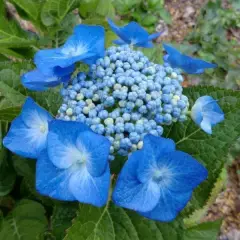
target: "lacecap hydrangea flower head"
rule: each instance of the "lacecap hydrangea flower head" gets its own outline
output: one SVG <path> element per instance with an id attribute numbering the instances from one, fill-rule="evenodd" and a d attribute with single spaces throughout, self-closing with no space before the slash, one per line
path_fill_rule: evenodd
<path id="1" fill-rule="evenodd" d="M 207 170 L 196 160 L 188 154 L 177 150 L 174 141 L 170 139 L 163 138 L 164 126 L 186 121 L 189 111 L 194 122 L 210 135 L 212 131 L 212 127 L 224 119 L 224 114 L 215 100 L 208 96 L 199 98 L 190 112 L 188 97 L 184 95 L 181 84 L 183 81 L 182 70 L 191 74 L 203 73 L 204 69 L 215 67 L 213 64 L 184 55 L 169 45 L 164 45 L 166 52 L 164 65 L 153 63 L 138 49 L 133 47 L 154 47 L 152 40 L 160 35 L 160 32 L 150 35 L 134 21 L 123 27 L 119 27 L 109 20 L 110 27 L 119 37 L 114 43 L 121 46 L 112 46 L 104 50 L 104 29 L 100 26 L 93 26 L 83 25 L 76 26 L 73 33 L 62 47 L 56 49 L 40 50 L 34 58 L 36 69 L 22 76 L 22 82 L 24 86 L 32 90 L 43 91 L 56 85 L 63 84 L 60 92 L 63 102 L 55 118 L 36 104 L 31 98 L 27 98 L 20 115 L 13 121 L 10 129 L 3 141 L 4 146 L 13 152 L 22 156 L 37 159 L 36 170 L 36 189 L 42 194 L 59 200 L 74 201 L 91 204 L 98 207 L 104 206 L 111 197 L 116 205 L 136 211 L 141 215 L 151 219 L 162 221 L 172 221 L 191 198 L 193 190 L 203 181 L 207 178 Z M 109 191 L 111 183 L 110 164 L 114 161 L 118 161 L 120 157 L 127 159 L 111 192 Z M 89 72 L 79 72 L 73 79 L 71 76 L 75 68 L 75 63 L 80 61 L 89 65 Z"/>

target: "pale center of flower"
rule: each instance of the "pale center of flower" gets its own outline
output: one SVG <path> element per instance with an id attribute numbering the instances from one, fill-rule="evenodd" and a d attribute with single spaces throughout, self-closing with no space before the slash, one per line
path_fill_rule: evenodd
<path id="1" fill-rule="evenodd" d="M 79 44 L 77 45 L 73 45 L 62 49 L 62 53 L 68 56 L 69 57 L 73 57 L 81 55 L 87 52 L 87 47 L 85 45 Z"/>
<path id="2" fill-rule="evenodd" d="M 152 178 L 153 180 L 159 183 L 161 182 L 161 183 L 169 180 L 170 174 L 169 175 L 169 170 L 166 168 L 164 167 L 160 169 L 156 169 L 153 171 Z"/>
<path id="3" fill-rule="evenodd" d="M 89 162 L 90 156 L 90 154 L 85 147 L 84 144 L 83 144 L 79 141 L 78 140 L 77 148 L 78 152 L 76 160 L 76 164 L 85 164 L 88 160 Z"/>
<path id="4" fill-rule="evenodd" d="M 44 133 L 47 131 L 47 126 L 43 124 L 41 125 L 40 126 L 40 130 L 43 134 Z"/>
<path id="5" fill-rule="evenodd" d="M 78 155 L 80 155 L 78 159 L 77 158 L 76 163 L 81 164 L 85 163 L 88 159 L 88 154 L 85 152 L 80 152 L 80 154 Z"/>

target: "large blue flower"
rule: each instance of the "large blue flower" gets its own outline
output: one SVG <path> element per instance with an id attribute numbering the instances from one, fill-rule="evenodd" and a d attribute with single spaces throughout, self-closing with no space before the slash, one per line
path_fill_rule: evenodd
<path id="1" fill-rule="evenodd" d="M 154 136 L 152 135 L 146 135 L 144 139 L 144 144 L 142 149 L 133 153 L 126 162 L 118 178 L 113 194 L 113 200 L 117 205 L 137 211 L 142 215 L 153 220 L 166 221 L 170 221 L 174 219 L 180 211 L 184 208 L 191 197 L 193 189 L 199 185 L 207 176 L 207 170 L 199 163 L 188 154 L 180 151 L 175 150 L 175 144 L 172 140 Z"/>
<path id="2" fill-rule="evenodd" d="M 105 40 L 104 28 L 100 26 L 90 26 L 82 24 L 75 27 L 73 35 L 68 38 L 66 42 L 62 47 L 54 49 L 41 50 L 37 52 L 34 58 L 34 61 L 38 69 L 45 75 L 52 75 L 56 74 L 59 70 L 63 71 L 63 69 L 73 66 L 76 62 L 81 61 L 85 63 L 90 64 L 94 63 L 97 59 L 104 56 L 104 38 Z"/>
<path id="3" fill-rule="evenodd" d="M 135 22 L 131 22 L 127 25 L 122 27 L 118 27 L 111 19 L 108 19 L 108 22 L 113 32 L 118 35 L 121 38 L 114 41 L 112 41 L 116 44 L 121 45 L 128 44 L 135 45 L 139 47 L 143 47 L 150 48 L 154 46 L 152 42 L 152 40 L 160 36 L 161 32 L 149 35 L 149 33 L 137 23 Z"/>
<path id="4" fill-rule="evenodd" d="M 164 48 L 167 53 L 168 54 L 164 56 L 164 61 L 168 62 L 173 68 L 179 68 L 185 71 L 186 73 L 191 74 L 199 74 L 203 73 L 205 69 L 209 68 L 213 68 L 217 67 L 217 65 L 195 58 L 190 57 L 183 54 L 171 46 L 166 44 L 163 44 Z"/>
<path id="5" fill-rule="evenodd" d="M 21 156 L 31 158 L 37 158 L 40 152 L 46 147 L 46 143 L 48 131 L 48 123 L 52 120 L 52 116 L 45 110 L 37 105 L 29 96 L 23 106 L 21 113 L 12 123 L 9 131 L 3 140 L 3 145 L 10 150 L 15 153 Z"/>
<path id="6" fill-rule="evenodd" d="M 34 70 L 26 73 L 21 77 L 22 84 L 27 88 L 31 90 L 39 91 L 43 91 L 49 88 L 50 87 L 54 87 L 60 84 L 60 83 L 64 83 L 68 81 L 70 79 L 70 75 L 61 77 L 55 76 L 56 75 L 50 76 L 46 76 L 42 74 L 42 72 L 37 69 Z"/>
<path id="7" fill-rule="evenodd" d="M 214 126 L 220 122 L 224 120 L 224 114 L 222 110 L 219 106 L 217 102 L 218 101 L 214 99 L 210 96 L 203 96 L 199 98 L 198 98 L 191 110 L 191 116 L 194 122 L 201 127 L 202 130 L 209 134 L 212 134 L 212 126 Z"/>
<path id="8" fill-rule="evenodd" d="M 87 203 L 100 207 L 107 203 L 108 196 L 108 192 L 110 184 L 110 173 L 108 159 L 110 148 L 110 143 L 108 139 L 91 131 L 88 126 L 79 122 L 72 122 L 57 120 L 55 120 L 50 124 L 47 142 L 47 150 L 43 151 L 42 152 L 37 161 L 36 180 L 36 188 L 40 193 L 57 199 L 70 201 L 77 200 L 80 202 Z"/>

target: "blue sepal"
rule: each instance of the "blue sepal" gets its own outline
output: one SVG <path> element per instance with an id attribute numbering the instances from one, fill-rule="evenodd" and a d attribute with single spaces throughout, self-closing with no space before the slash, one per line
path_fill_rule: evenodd
<path id="1" fill-rule="evenodd" d="M 201 60 L 202 59 L 193 58 L 189 56 L 183 54 L 176 49 L 169 45 L 165 44 L 163 44 L 163 46 L 168 56 L 165 60 L 168 63 L 174 68 L 179 68 L 185 71 L 186 73 L 191 74 L 199 74 L 203 73 L 205 69 L 212 68 L 216 68 L 217 66 L 218 65 L 214 64 Z"/>

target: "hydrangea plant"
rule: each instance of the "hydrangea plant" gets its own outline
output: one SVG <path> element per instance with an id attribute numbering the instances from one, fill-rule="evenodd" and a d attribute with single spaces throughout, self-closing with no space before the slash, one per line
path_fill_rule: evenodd
<path id="1" fill-rule="evenodd" d="M 104 45 L 105 40 L 104 27 L 98 26 L 78 25 L 62 47 L 37 51 L 34 60 L 37 68 L 22 75 L 22 84 L 30 90 L 41 91 L 61 85 L 60 93 L 62 102 L 57 115 L 53 116 L 35 103 L 31 97 L 27 98 L 18 117 L 13 121 L 9 130 L 3 140 L 3 145 L 11 151 L 23 157 L 36 159 L 36 190 L 42 195 L 56 200 L 80 202 L 81 206 L 76 225 L 73 225 L 65 239 L 76 239 L 76 228 L 80 227 L 79 233 L 85 240 L 91 235 L 91 228 L 95 235 L 94 239 L 146 239 L 147 234 L 151 239 L 162 239 L 153 227 L 165 228 L 162 222 L 179 222 L 193 211 L 198 202 L 198 207 L 203 206 L 208 197 L 198 194 L 193 197 L 193 191 L 203 184 L 209 193 L 213 183 L 213 169 L 205 159 L 203 153 L 213 138 L 212 147 L 221 148 L 215 145 L 223 134 L 218 135 L 219 128 L 215 127 L 218 123 L 224 124 L 225 113 L 219 104 L 218 96 L 202 95 L 193 102 L 191 90 L 183 89 L 184 74 L 199 74 L 217 65 L 184 55 L 168 44 L 163 45 L 166 52 L 163 65 L 152 62 L 137 47 L 154 47 L 152 40 L 160 35 L 159 33 L 149 35 L 136 21 L 119 28 L 109 19 L 109 26 L 119 38 L 113 42 L 120 46 L 112 46 L 105 50 Z M 75 65 L 78 61 L 89 65 L 88 72 L 75 72 Z M 111 219 L 111 229 L 102 230 L 99 225 Z M 140 221 L 151 229 L 151 233 L 141 233 Z M 199 136 L 202 140 L 194 150 L 191 142 Z M 225 147 L 237 137 L 232 135 L 232 139 L 221 145 Z M 181 145 L 185 140 L 190 140 L 189 144 Z M 176 231 L 180 231 L 183 227 L 179 225 Z M 90 229 L 83 229 L 86 223 Z M 194 130 L 189 133 L 189 125 Z M 118 213 L 121 219 L 117 220 Z M 127 231 L 129 237 L 125 238 Z M 135 230 L 131 229 L 135 224 Z M 190 234 L 186 230 L 184 234 Z"/>

